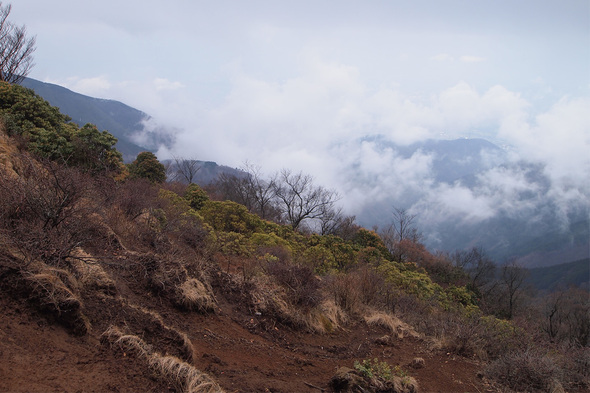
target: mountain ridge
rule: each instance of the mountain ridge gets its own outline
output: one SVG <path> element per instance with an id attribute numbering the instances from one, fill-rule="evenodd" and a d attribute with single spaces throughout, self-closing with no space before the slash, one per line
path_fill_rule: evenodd
<path id="1" fill-rule="evenodd" d="M 32 89 L 52 105 L 58 107 L 61 112 L 71 117 L 73 122 L 81 126 L 88 123 L 94 124 L 101 130 L 106 130 L 118 139 L 117 148 L 122 154 L 126 162 L 132 161 L 139 152 L 152 150 L 145 146 L 141 146 L 134 141 L 134 134 L 144 131 L 144 122 L 150 119 L 149 115 L 119 101 L 92 97 L 78 93 L 59 85 L 27 78 L 22 82 L 22 86 Z"/>

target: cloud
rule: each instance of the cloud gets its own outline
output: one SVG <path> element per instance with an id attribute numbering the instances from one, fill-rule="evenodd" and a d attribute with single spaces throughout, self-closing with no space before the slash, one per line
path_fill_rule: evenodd
<path id="1" fill-rule="evenodd" d="M 572 98 L 565 97 L 553 105 L 548 111 L 538 114 L 530 121 L 524 118 L 512 119 L 503 124 L 499 131 L 500 136 L 519 148 L 524 157 L 547 164 L 547 171 L 555 182 L 560 178 L 562 182 L 571 181 L 589 186 L 587 182 L 582 182 L 590 172 L 590 154 L 588 154 L 590 145 L 590 114 L 588 110 L 590 106 L 590 98 L 586 97 Z"/>
<path id="2" fill-rule="evenodd" d="M 431 60 L 442 62 L 450 62 L 454 61 L 454 57 L 452 55 L 445 53 L 441 53 L 431 57 Z"/>
<path id="3" fill-rule="evenodd" d="M 495 85 L 483 90 L 463 81 L 428 95 L 407 93 L 395 85 L 370 86 L 357 67 L 325 60 L 312 51 L 301 54 L 295 75 L 279 80 L 248 72 L 239 65 L 229 69 L 231 81 L 226 94 L 216 101 L 199 101 L 180 83 L 164 77 L 151 78 L 145 82 L 112 82 L 105 76 L 67 79 L 65 85 L 88 94 L 95 92 L 133 104 L 154 117 L 151 131 L 166 127 L 180 130 L 175 134 L 176 144 L 170 149 L 161 149 L 158 156 L 164 159 L 172 155 L 198 158 L 236 167 L 247 161 L 260 166 L 269 175 L 283 167 L 315 175 L 317 183 L 337 190 L 342 196 L 341 204 L 349 214 L 358 214 L 371 206 L 386 210 L 395 205 L 409 208 L 433 226 L 451 219 L 459 225 L 472 225 L 485 222 L 499 214 L 534 219 L 536 210 L 552 205 L 556 215 L 564 223 L 572 211 L 588 206 L 590 191 L 587 175 L 590 171 L 590 120 L 587 109 L 590 105 L 589 98 L 565 97 L 541 112 L 520 93 L 501 85 Z M 465 183 L 441 184 L 434 180 L 433 155 L 418 151 L 408 157 L 389 145 L 405 146 L 432 138 L 438 138 L 442 133 L 448 138 L 481 137 L 508 148 L 509 161 L 505 165 L 479 174 L 473 186 Z M 485 152 L 490 163 L 498 164 L 498 157 Z M 521 164 L 526 161 L 534 164 L 534 170 Z"/>
<path id="4" fill-rule="evenodd" d="M 106 75 L 100 75 L 95 77 L 83 78 L 75 76 L 67 78 L 64 80 L 55 80 L 46 78 L 44 81 L 48 83 L 58 84 L 78 93 L 95 97 L 104 97 L 108 95 L 113 86 Z"/>
<path id="5" fill-rule="evenodd" d="M 388 86 L 370 88 L 363 80 L 357 68 L 312 58 L 303 61 L 302 72 L 298 75 L 275 83 L 246 73 L 239 69 L 235 71 L 230 90 L 222 101 L 205 109 L 193 103 L 193 110 L 184 110 L 191 105 L 185 103 L 180 109 L 164 103 L 164 108 L 175 113 L 176 126 L 185 130 L 178 137 L 177 153 L 195 155 L 195 148 L 208 158 L 234 165 L 246 160 L 255 161 L 264 166 L 289 166 L 295 169 L 306 166 L 296 154 L 285 154 L 290 150 L 318 157 L 314 162 L 321 162 L 330 167 L 338 166 L 326 164 L 336 159 L 340 165 L 347 165 L 345 154 L 336 158 L 329 154 L 331 148 L 336 144 L 378 134 L 395 143 L 405 145 L 430 138 L 437 138 L 442 132 L 449 138 L 482 137 L 497 143 L 509 145 L 523 157 L 547 163 L 555 177 L 577 174 L 587 169 L 588 163 L 582 151 L 589 146 L 588 131 L 587 99 L 563 99 L 544 113 L 535 113 L 534 107 L 518 93 L 497 84 L 482 92 L 464 81 L 430 96 L 414 96 Z"/>
<path id="6" fill-rule="evenodd" d="M 167 90 L 176 90 L 184 87 L 185 86 L 181 83 L 177 81 L 171 81 L 165 78 L 155 78 L 153 82 L 155 87 L 156 91 Z"/>
<path id="7" fill-rule="evenodd" d="M 459 58 L 462 62 L 471 63 L 477 63 L 486 61 L 486 59 L 482 57 L 470 55 L 464 55 Z"/>
<path id="8" fill-rule="evenodd" d="M 458 58 L 461 62 L 468 63 L 478 63 L 486 61 L 487 59 L 483 57 L 470 55 L 463 55 Z M 430 59 L 439 62 L 451 62 L 455 61 L 455 57 L 447 53 L 441 53 L 431 57 Z"/>

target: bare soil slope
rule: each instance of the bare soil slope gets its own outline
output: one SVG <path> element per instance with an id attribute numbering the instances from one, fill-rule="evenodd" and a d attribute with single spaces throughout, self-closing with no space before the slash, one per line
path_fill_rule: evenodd
<path id="1" fill-rule="evenodd" d="M 478 365 L 468 359 L 429 350 L 422 340 L 411 337 L 382 340 L 388 332 L 381 328 L 370 327 L 359 320 L 332 334 L 313 334 L 296 331 L 280 325 L 273 326 L 261 315 L 248 315 L 222 297 L 218 299 L 219 308 L 216 314 L 203 315 L 193 312 L 184 312 L 168 307 L 165 302 L 149 293 L 137 293 L 125 287 L 126 298 L 143 302 L 142 306 L 156 311 L 170 328 L 186 334 L 192 343 L 193 353 L 188 356 L 196 368 L 209 374 L 228 392 L 308 392 L 329 391 L 329 382 L 339 366 L 353 367 L 354 360 L 377 357 L 393 365 L 399 365 L 417 380 L 421 392 L 485 392 L 488 386 L 477 376 Z M 142 329 L 145 339 L 159 329 L 150 320 L 131 315 L 121 316 L 126 307 L 116 296 L 96 296 L 84 299 L 92 328 L 88 334 L 80 336 L 55 321 L 52 315 L 41 312 L 35 304 L 3 289 L 0 304 L 0 392 L 176 392 L 176 387 L 161 380 L 133 353 L 128 353 L 100 338 L 103 332 L 109 325 L 120 321 L 135 326 L 133 330 Z M 424 368 L 413 368 L 409 365 L 416 356 L 424 359 Z M 175 345 L 164 333 L 159 339 L 164 347 Z M 123 288 L 125 283 L 118 283 L 117 288 Z"/>

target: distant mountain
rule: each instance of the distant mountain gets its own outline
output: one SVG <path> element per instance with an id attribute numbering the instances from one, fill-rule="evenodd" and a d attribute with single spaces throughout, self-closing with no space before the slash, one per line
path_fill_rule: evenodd
<path id="1" fill-rule="evenodd" d="M 506 163 L 506 153 L 499 147 L 488 141 L 481 139 L 429 140 L 419 142 L 406 146 L 400 146 L 378 135 L 362 138 L 359 143 L 369 142 L 374 144 L 379 155 L 388 150 L 402 160 L 411 161 L 412 157 L 423 155 L 431 158 L 431 168 L 428 174 L 428 187 L 432 187 L 443 183 L 450 184 L 459 181 L 467 187 L 474 187 L 477 182 L 477 174 Z M 364 206 L 358 216 L 362 224 L 367 227 L 377 226 L 382 227 L 389 224 L 390 216 L 383 213 L 392 211 L 392 206 L 408 208 L 430 191 L 426 189 L 412 189 L 408 191 L 408 179 L 394 176 L 390 177 L 400 183 L 395 189 L 400 193 L 394 201 L 392 197 L 386 197 L 378 201 L 371 201 L 368 205 Z M 367 184 L 374 188 L 374 181 L 381 182 L 392 181 L 386 176 L 373 179 L 356 168 L 352 168 L 350 176 L 354 179 L 352 183 L 354 187 Z M 384 168 L 380 171 L 385 172 L 389 170 L 393 173 L 399 169 L 394 168 Z"/>
<path id="2" fill-rule="evenodd" d="M 439 182 L 451 183 L 459 179 L 465 180 L 473 175 L 482 171 L 498 165 L 505 161 L 505 152 L 501 148 L 486 140 L 477 138 L 473 139 L 464 139 L 446 140 L 428 140 L 407 146 L 397 147 L 397 151 L 403 156 L 408 158 L 420 150 L 423 153 L 433 155 L 433 164 L 434 178 Z M 396 145 L 388 144 L 392 147 Z"/>
<path id="3" fill-rule="evenodd" d="M 116 147 L 123 155 L 125 162 L 132 162 L 139 152 L 146 151 L 155 151 L 154 147 L 160 144 L 169 146 L 171 141 L 166 132 L 159 130 L 150 133 L 150 142 L 148 146 L 138 144 L 134 137 L 141 133 L 145 133 L 145 122 L 150 120 L 150 116 L 143 112 L 118 101 L 91 97 L 80 94 L 58 85 L 38 81 L 34 79 L 26 78 L 21 85 L 33 90 L 52 105 L 58 107 L 61 112 L 71 117 L 73 122 L 81 126 L 88 123 L 96 125 L 101 131 L 106 130 L 115 136 L 118 140 Z M 222 173 L 227 173 L 239 176 L 244 173 L 239 170 L 208 161 L 197 161 L 200 168 L 195 179 L 196 183 L 202 185 L 210 184 Z M 175 169 L 172 160 L 161 161 L 169 167 L 169 173 L 173 173 Z"/>
<path id="4" fill-rule="evenodd" d="M 151 150 L 147 147 L 138 145 L 133 139 L 134 135 L 144 131 L 144 122 L 150 118 L 147 114 L 118 101 L 94 98 L 77 93 L 57 85 L 26 78 L 21 85 L 25 87 L 32 89 L 52 105 L 60 108 L 61 112 L 71 117 L 73 122 L 81 126 L 91 122 L 101 130 L 106 130 L 115 136 L 118 140 L 116 147 L 122 154 L 126 162 L 132 161 L 141 151 Z"/>
<path id="5" fill-rule="evenodd" d="M 581 287 L 586 289 L 590 288 L 590 259 L 586 258 L 577 261 L 546 267 L 530 269 L 527 276 L 527 282 L 539 290 L 546 290 L 565 289 L 571 286 Z"/>
<path id="6" fill-rule="evenodd" d="M 548 266 L 589 258 L 590 224 L 585 206 L 568 205 L 565 218 L 559 201 L 553 198 L 551 181 L 545 172 L 543 165 L 524 161 L 510 161 L 505 150 L 483 139 L 430 140 L 401 147 L 380 136 L 371 136 L 361 140 L 359 144 L 369 142 L 376 154 L 395 158 L 379 161 L 392 163 L 390 168 L 380 168 L 377 176 L 355 167 L 350 168 L 351 189 L 362 187 L 369 190 L 366 194 L 380 197 L 361 201 L 356 216 L 362 226 L 383 228 L 391 224 L 393 207 L 407 209 L 417 216 L 415 222 L 425 237 L 424 241 L 429 248 L 450 251 L 478 246 L 483 247 L 490 256 L 499 262 L 516 257 L 526 268 Z M 423 164 L 422 173 L 414 168 Z M 454 206 L 455 210 L 446 208 L 447 204 Z M 475 219 L 471 215 L 484 217 Z"/>
<path id="7" fill-rule="evenodd" d="M 218 165 L 217 163 L 209 161 L 191 160 L 198 169 L 193 182 L 201 186 L 205 186 L 212 183 L 222 174 L 234 175 L 238 177 L 245 176 L 245 172 L 240 170 L 223 165 Z M 172 160 L 163 160 L 162 162 L 167 168 L 167 172 L 168 180 L 173 180 L 178 169 L 174 161 Z M 181 177 L 175 180 L 182 181 Z"/>

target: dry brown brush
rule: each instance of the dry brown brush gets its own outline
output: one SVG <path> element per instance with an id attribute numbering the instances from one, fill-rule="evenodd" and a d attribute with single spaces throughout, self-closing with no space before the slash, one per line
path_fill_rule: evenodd
<path id="1" fill-rule="evenodd" d="M 119 328 L 112 326 L 104 332 L 102 336 L 104 340 L 110 343 L 126 353 L 130 353 L 144 361 L 157 377 L 172 385 L 177 391 L 185 393 L 219 393 L 223 392 L 222 388 L 207 374 L 197 369 L 193 366 L 173 356 L 160 354 L 138 336 L 123 333 Z"/>

